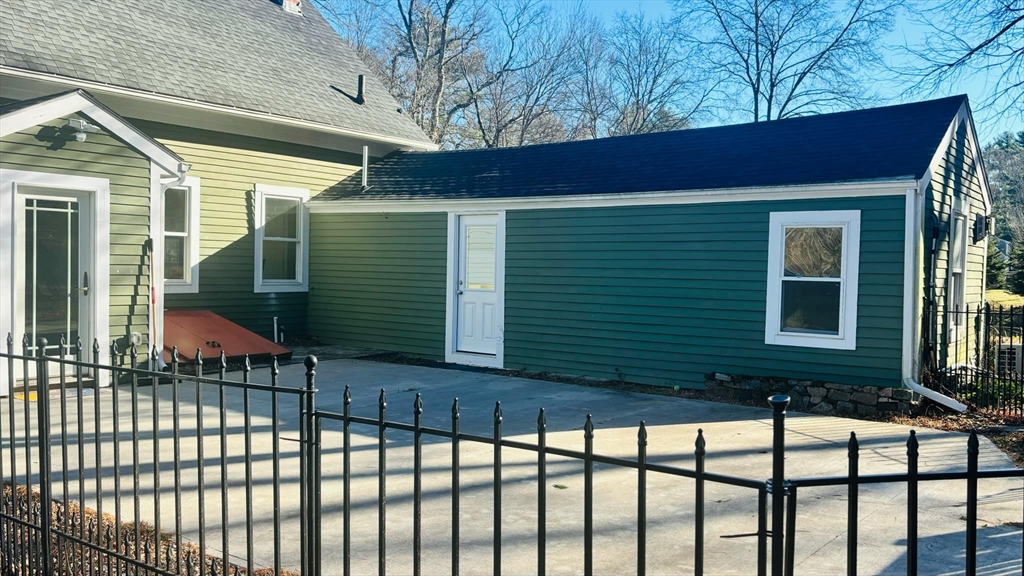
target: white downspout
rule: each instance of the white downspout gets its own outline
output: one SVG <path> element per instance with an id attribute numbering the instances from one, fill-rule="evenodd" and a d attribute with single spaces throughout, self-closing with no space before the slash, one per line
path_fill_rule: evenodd
<path id="1" fill-rule="evenodd" d="M 923 263 L 921 259 L 921 238 L 924 192 L 931 178 L 930 171 L 926 172 L 916 188 L 907 190 L 905 229 L 905 271 L 906 275 L 904 289 L 905 302 L 904 331 L 909 333 L 909 337 L 904 337 L 903 386 L 919 395 L 959 412 L 965 412 L 968 406 L 939 392 L 926 388 L 915 380 L 915 372 L 920 363 L 916 358 L 921 336 L 918 329 L 921 319 L 920 281 Z"/>
<path id="2" fill-rule="evenodd" d="M 155 277 L 153 262 L 156 257 L 162 257 L 162 253 L 158 255 L 155 250 L 157 244 L 151 235 L 150 246 L 155 249 L 150 250 L 149 298 L 150 316 L 150 340 L 162 344 L 162 335 L 156 335 L 157 328 L 156 315 L 164 312 L 156 309 L 157 305 L 163 298 L 157 299 L 157 290 L 162 291 L 162 282 Z M 159 193 L 155 201 L 162 203 L 157 208 L 161 223 L 159 233 L 163 232 L 162 222 L 163 212 L 162 200 L 164 192 L 168 189 L 184 184 L 188 172 L 191 168 L 191 164 L 179 163 L 176 177 L 172 180 L 165 182 L 157 176 L 159 183 L 158 187 Z M 158 348 L 156 366 L 150 369 L 162 370 L 166 367 L 166 363 L 163 359 L 163 350 Z"/>

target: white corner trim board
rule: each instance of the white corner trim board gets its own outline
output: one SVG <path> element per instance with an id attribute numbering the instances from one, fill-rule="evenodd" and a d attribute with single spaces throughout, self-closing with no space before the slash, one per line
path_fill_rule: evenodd
<path id="1" fill-rule="evenodd" d="M 889 196 L 903 196 L 906 187 L 918 185 L 914 179 L 899 179 L 891 181 L 771 187 L 718 189 L 554 196 L 515 198 L 457 199 L 436 199 L 356 200 L 312 201 L 307 205 L 311 213 L 374 213 L 496 211 L 506 209 L 510 210 L 659 205 L 678 205 L 735 202 Z"/>
<path id="2" fill-rule="evenodd" d="M 837 210 L 833 211 L 770 212 L 765 327 L 765 344 L 777 345 L 848 350 L 856 349 L 861 210 Z M 785 245 L 786 229 L 804 227 L 838 227 L 842 229 L 842 248 L 840 278 L 814 278 L 800 281 L 805 282 L 824 280 L 840 283 L 838 330 L 837 334 L 784 330 L 782 326 L 782 305 L 785 259 Z M 790 275 L 790 281 L 797 281 L 797 277 Z"/>

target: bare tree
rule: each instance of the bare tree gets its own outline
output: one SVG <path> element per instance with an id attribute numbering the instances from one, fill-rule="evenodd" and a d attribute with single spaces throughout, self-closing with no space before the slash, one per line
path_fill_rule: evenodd
<path id="1" fill-rule="evenodd" d="M 616 134 L 633 134 L 676 129 L 689 127 L 692 117 L 700 108 L 711 91 L 696 67 L 687 65 L 695 56 L 693 49 L 688 50 L 682 45 L 673 25 L 664 19 L 651 20 L 642 10 L 632 13 L 619 13 L 608 41 L 609 61 L 608 75 L 611 87 L 614 118 L 611 131 Z"/>
<path id="2" fill-rule="evenodd" d="M 938 91 L 974 75 L 983 75 L 992 86 L 992 93 L 983 101 L 984 105 L 997 107 L 999 112 L 1024 114 L 1024 0 L 975 0 L 968 2 L 957 0 L 946 0 L 942 2 L 921 2 L 915 11 L 917 21 L 928 26 L 929 32 L 919 44 L 907 46 L 906 50 L 916 58 L 902 72 L 915 79 L 917 87 L 930 91 Z"/>
<path id="3" fill-rule="evenodd" d="M 858 106 L 872 100 L 864 80 L 884 70 L 879 43 L 882 35 L 891 30 L 900 0 L 714 0 L 674 0 L 678 23 L 688 31 L 691 40 L 707 49 L 709 73 L 721 73 L 727 98 L 744 102 L 742 109 L 756 122 Z"/>
<path id="4" fill-rule="evenodd" d="M 484 44 L 483 66 L 475 71 L 465 70 L 464 78 L 473 105 L 465 114 L 484 147 L 502 147 L 565 140 L 565 130 L 559 115 L 567 98 L 567 83 L 572 72 L 568 59 L 571 49 L 571 29 L 566 22 L 555 17 L 549 5 L 537 0 L 520 0 L 502 4 L 496 8 L 499 24 L 491 37 L 491 42 Z"/>
<path id="5" fill-rule="evenodd" d="M 572 67 L 567 88 L 566 116 L 567 139 L 572 140 L 597 138 L 606 135 L 615 109 L 613 93 L 608 73 L 608 66 L 610 58 L 605 28 L 598 18 L 589 12 L 581 2 L 572 12 L 573 32 L 570 38 L 570 52 L 568 59 Z"/>

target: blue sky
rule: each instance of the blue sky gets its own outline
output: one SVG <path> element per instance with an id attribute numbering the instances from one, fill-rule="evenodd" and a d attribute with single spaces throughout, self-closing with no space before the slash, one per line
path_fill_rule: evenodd
<path id="1" fill-rule="evenodd" d="M 935 97 L 965 93 L 969 95 L 980 138 L 984 143 L 991 141 L 995 136 L 1005 131 L 1024 131 L 1024 115 L 1010 113 L 998 114 L 996 110 L 983 107 L 982 104 L 991 93 L 994 79 L 983 75 L 976 75 L 948 88 L 942 94 L 935 94 Z M 668 0 L 586 0 L 592 11 L 610 23 L 617 11 L 635 11 L 638 6 L 643 8 L 648 15 L 655 17 L 662 16 L 671 17 L 671 5 Z M 901 16 L 892 34 L 884 40 L 889 45 L 908 43 L 915 44 L 927 30 Z M 882 93 L 888 96 L 894 103 L 901 102 L 903 87 L 891 81 L 880 87 Z"/>

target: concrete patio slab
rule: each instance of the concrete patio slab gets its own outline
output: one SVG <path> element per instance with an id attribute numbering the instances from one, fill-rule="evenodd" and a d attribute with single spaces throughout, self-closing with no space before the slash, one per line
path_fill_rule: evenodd
<path id="1" fill-rule="evenodd" d="M 501 400 L 504 436 L 534 443 L 538 408 L 547 410 L 548 445 L 582 451 L 585 415 L 594 415 L 596 454 L 636 458 L 638 422 L 647 424 L 649 462 L 692 468 L 695 436 L 701 428 L 707 440 L 707 471 L 762 480 L 771 474 L 771 410 L 460 371 L 353 360 L 330 360 L 317 366 L 317 408 L 342 412 L 344 385 L 352 386 L 352 414 L 376 418 L 379 389 L 387 388 L 388 419 L 411 422 L 415 394 L 423 394 L 425 427 L 450 428 L 452 398 L 459 397 L 462 433 L 492 435 L 494 402 Z M 272 565 L 274 558 L 272 435 L 270 394 L 250 392 L 252 455 L 245 454 L 242 392 L 226 390 L 226 482 L 221 482 L 218 387 L 202 386 L 206 547 L 218 554 L 222 547 L 221 490 L 226 486 L 230 555 L 237 560 L 247 555 L 245 462 L 253 463 L 253 554 L 257 565 Z M 860 473 L 905 472 L 908 426 L 790 413 L 787 426 L 787 477 L 844 475 L 850 431 L 856 431 L 861 445 Z M 647 568 L 651 574 L 692 574 L 694 545 L 694 481 L 649 472 Z M 636 570 L 637 476 L 635 470 L 595 465 L 594 558 L 597 573 L 629 574 Z M 756 572 L 757 491 L 709 483 L 706 490 L 706 574 L 750 574 Z M 505 448 L 502 452 L 502 568 L 507 575 L 537 572 L 537 453 Z M 800 490 L 796 528 L 796 574 L 845 574 L 847 487 Z M 460 483 L 461 570 L 466 575 L 493 571 L 493 451 L 486 445 L 462 441 Z M 549 457 L 547 484 L 547 567 L 550 574 L 575 574 L 583 572 L 583 477 L 581 461 Z M 920 574 L 962 574 L 965 554 L 965 483 L 935 482 L 920 486 Z M 859 516 L 859 569 L 866 574 L 905 574 L 906 486 L 878 485 L 861 488 Z M 989 575 L 1021 572 L 1024 489 L 1019 479 L 980 482 L 979 562 Z M 422 545 L 424 574 L 451 573 L 451 441 L 426 436 L 423 451 Z M 377 427 L 352 425 L 352 568 L 356 574 L 377 573 L 378 481 Z M 148 521 L 154 517 L 153 454 L 160 453 L 160 515 L 163 530 L 174 529 L 175 507 L 171 386 L 161 385 L 159 446 L 154 446 L 152 388 L 139 389 L 141 517 Z M 412 433 L 387 431 L 387 561 L 389 574 L 412 572 Z M 291 396 L 280 399 L 281 555 L 284 567 L 298 566 L 298 401 Z M 342 437 L 340 423 L 324 421 L 322 438 L 323 574 L 340 574 L 342 558 Z M 197 401 L 193 383 L 179 386 L 181 505 L 185 539 L 198 541 Z M 101 430 L 103 510 L 114 509 L 112 390 L 84 395 L 85 502 L 95 507 L 94 433 L 91 416 L 98 398 L 104 419 Z M 921 471 L 966 469 L 966 434 L 919 429 Z M 120 388 L 121 512 L 130 519 L 133 507 L 130 392 Z M 77 398 L 67 399 L 69 466 L 77 470 Z M 982 438 L 980 468 L 1011 468 L 1011 460 Z M 9 408 L 5 398 L 0 409 L 5 471 L 9 475 Z M 52 399 L 55 470 L 61 461 L 59 398 Z M 303 366 L 282 366 L 281 385 L 303 386 Z M 78 498 L 78 474 L 70 474 L 70 498 Z M 269 382 L 267 370 L 256 370 L 252 381 Z M 18 400 L 14 422 L 21 428 L 24 410 Z M 24 474 L 24 449 L 18 445 L 19 474 Z"/>

